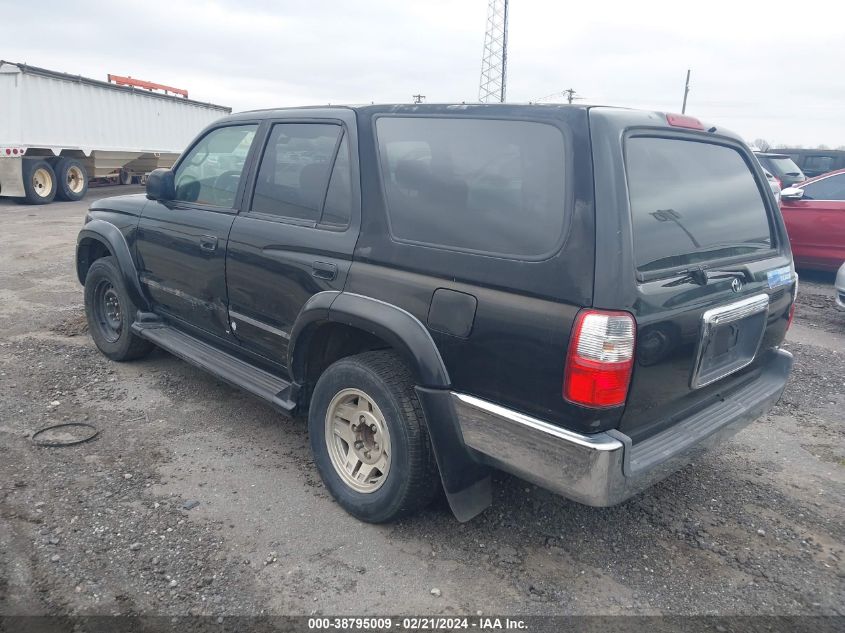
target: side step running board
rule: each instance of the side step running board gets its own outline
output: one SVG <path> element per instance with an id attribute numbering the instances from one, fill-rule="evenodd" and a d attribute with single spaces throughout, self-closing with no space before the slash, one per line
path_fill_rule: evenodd
<path id="1" fill-rule="evenodd" d="M 280 411 L 291 412 L 296 406 L 295 400 L 291 398 L 291 384 L 285 380 L 256 367 L 194 337 L 170 326 L 159 323 L 149 324 L 136 322 L 132 326 L 132 331 L 139 336 L 150 341 L 174 355 L 206 371 L 224 381 L 251 393 L 266 401 Z"/>

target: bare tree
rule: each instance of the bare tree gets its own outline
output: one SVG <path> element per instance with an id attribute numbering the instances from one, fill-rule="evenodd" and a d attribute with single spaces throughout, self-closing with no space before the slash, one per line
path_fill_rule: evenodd
<path id="1" fill-rule="evenodd" d="M 823 150 L 827 150 L 830 148 L 825 144 L 819 144 L 816 149 Z"/>
<path id="2" fill-rule="evenodd" d="M 770 150 L 772 147 L 770 143 L 764 139 L 760 138 L 755 139 L 753 144 L 761 151 L 765 152 Z"/>

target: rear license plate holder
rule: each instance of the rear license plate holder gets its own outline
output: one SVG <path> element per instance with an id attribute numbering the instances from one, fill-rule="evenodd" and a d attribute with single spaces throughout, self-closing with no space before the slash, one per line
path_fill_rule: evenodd
<path id="1" fill-rule="evenodd" d="M 747 366 L 754 360 L 765 332 L 768 316 L 769 296 L 763 293 L 745 298 L 736 302 L 708 310 L 702 315 L 701 332 L 694 368 L 690 381 L 690 387 L 696 389 L 712 383 Z"/>

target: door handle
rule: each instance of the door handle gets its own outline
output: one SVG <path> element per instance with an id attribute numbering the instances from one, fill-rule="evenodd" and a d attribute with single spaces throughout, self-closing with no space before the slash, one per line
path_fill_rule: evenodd
<path id="1" fill-rule="evenodd" d="M 200 237 L 200 248 L 206 251 L 213 252 L 216 250 L 218 242 L 218 237 L 205 235 Z"/>
<path id="2" fill-rule="evenodd" d="M 327 280 L 334 280 L 337 276 L 337 265 L 330 263 L 316 261 L 312 263 L 312 275 L 317 278 Z"/>

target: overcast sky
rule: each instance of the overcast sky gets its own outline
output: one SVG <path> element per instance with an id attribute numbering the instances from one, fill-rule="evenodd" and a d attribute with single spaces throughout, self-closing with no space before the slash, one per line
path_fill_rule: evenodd
<path id="1" fill-rule="evenodd" d="M 406 102 L 419 92 L 430 102 L 477 100 L 487 0 L 305 0 L 145 0 L 141 2 L 25 0 L 0 0 L 0 58 L 101 79 L 111 72 L 186 88 L 192 98 L 232 106 L 234 110 L 321 103 Z M 772 143 L 845 146 L 845 5 L 839 0 L 816 1 L 812 3 L 704 0 L 699 2 L 512 0 L 510 4 L 508 102 L 529 101 L 573 87 L 587 102 L 680 112 L 686 68 L 693 69 L 687 113 L 736 131 L 750 141 L 761 136 Z"/>

